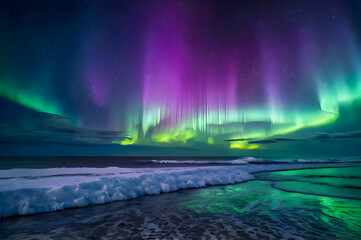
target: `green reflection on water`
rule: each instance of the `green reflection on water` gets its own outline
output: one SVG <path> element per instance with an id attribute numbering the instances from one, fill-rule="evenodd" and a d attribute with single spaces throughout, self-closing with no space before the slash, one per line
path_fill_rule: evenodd
<path id="1" fill-rule="evenodd" d="M 333 177 L 354 178 L 361 178 L 361 167 L 346 167 L 342 168 L 333 168 L 311 169 L 295 170 L 283 171 L 279 171 L 273 172 L 270 174 L 277 176 L 277 175 L 296 176 L 318 177 Z"/>
<path id="2" fill-rule="evenodd" d="M 361 177 L 361 167 L 350 167 L 346 168 L 334 168 L 299 170 L 285 171 L 255 174 L 256 180 L 240 184 L 202 189 L 195 193 L 185 196 L 180 202 L 180 206 L 197 214 L 222 214 L 228 216 L 239 217 L 243 221 L 253 223 L 257 222 L 257 218 L 262 219 L 271 219 L 271 221 L 280 222 L 287 225 L 290 220 L 298 222 L 300 228 L 307 228 L 308 231 L 320 234 L 325 231 L 331 233 L 338 238 L 347 238 L 351 236 L 356 236 L 361 237 L 361 200 L 349 199 L 361 197 L 360 181 Z M 273 188 L 275 185 L 283 190 Z M 320 195 L 330 195 L 328 196 L 318 196 Z"/>

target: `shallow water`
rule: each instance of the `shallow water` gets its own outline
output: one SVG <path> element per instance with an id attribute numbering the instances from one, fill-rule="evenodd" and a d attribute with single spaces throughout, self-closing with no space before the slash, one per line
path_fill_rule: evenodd
<path id="1" fill-rule="evenodd" d="M 360 188 L 361 167 L 348 167 L 346 168 L 331 168 L 304 170 L 280 171 L 276 172 L 255 174 L 257 179 L 249 182 L 239 184 L 181 191 L 173 193 L 143 197 L 136 199 L 108 204 L 45 214 L 5 219 L 0 222 L 0 238 L 5 239 L 85 239 L 139 239 L 143 238 L 148 239 L 198 239 L 202 238 L 209 239 L 361 239 L 361 200 L 356 199 L 361 196 Z"/>

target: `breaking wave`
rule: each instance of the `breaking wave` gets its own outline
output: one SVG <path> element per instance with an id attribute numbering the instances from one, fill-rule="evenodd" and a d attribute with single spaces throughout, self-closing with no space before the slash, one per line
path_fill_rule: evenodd
<path id="1" fill-rule="evenodd" d="M 0 170 L 0 219 L 15 215 L 23 215 L 54 211 L 76 207 L 83 207 L 96 204 L 102 204 L 114 201 L 136 198 L 142 196 L 170 192 L 184 189 L 206 187 L 206 186 L 232 184 L 239 183 L 254 179 L 252 173 L 268 171 L 337 166 L 346 165 L 341 163 L 327 164 L 253 164 L 226 166 L 155 168 L 120 168 L 116 167 L 100 168 L 63 168 L 41 169 L 22 169 Z"/>

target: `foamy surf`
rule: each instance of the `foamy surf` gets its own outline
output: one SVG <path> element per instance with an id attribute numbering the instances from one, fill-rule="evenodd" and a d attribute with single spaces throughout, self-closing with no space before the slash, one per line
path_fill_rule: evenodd
<path id="1" fill-rule="evenodd" d="M 4 218 L 15 215 L 24 215 L 61 210 L 66 208 L 83 207 L 91 205 L 108 203 L 114 201 L 130 199 L 146 195 L 157 194 L 192 188 L 239 183 L 253 179 L 252 173 L 267 171 L 325 167 L 342 166 L 346 164 L 306 164 L 270 164 L 266 165 L 254 164 L 228 166 L 202 167 L 145 168 L 141 169 L 112 167 L 104 168 L 63 168 L 41 169 L 22 169 L 0 170 L 0 217 Z"/>
<path id="2" fill-rule="evenodd" d="M 150 160 L 146 162 L 148 162 L 162 164 L 247 164 L 253 162 L 265 161 L 264 159 L 252 157 L 249 157 L 245 158 L 229 160 Z"/>
<path id="3" fill-rule="evenodd" d="M 210 164 L 214 165 L 218 164 L 229 165 L 237 164 L 235 165 L 248 164 L 264 164 L 273 163 L 271 164 L 278 163 L 334 163 L 339 163 L 352 162 L 354 163 L 361 162 L 361 159 L 353 158 L 347 158 L 313 159 L 285 159 L 279 160 L 271 159 L 267 159 L 255 157 L 244 157 L 244 158 L 228 160 L 206 160 L 208 159 L 200 160 L 175 160 L 171 159 L 153 160 L 140 160 L 146 162 L 157 164 L 186 164 Z"/>

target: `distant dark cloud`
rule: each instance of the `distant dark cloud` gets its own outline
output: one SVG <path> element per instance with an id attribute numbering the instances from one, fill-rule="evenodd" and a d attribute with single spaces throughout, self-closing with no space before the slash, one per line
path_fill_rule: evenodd
<path id="1" fill-rule="evenodd" d="M 300 141 L 300 139 L 296 139 L 286 138 L 274 138 L 273 140 L 281 142 L 282 141 Z"/>
<path id="2" fill-rule="evenodd" d="M 334 140 L 344 141 L 354 139 L 361 139 L 361 131 L 351 131 L 353 132 L 337 133 L 318 133 L 313 137 L 312 138 L 313 140 L 326 141 L 336 141 Z"/>
<path id="3" fill-rule="evenodd" d="M 250 141 L 247 143 L 254 144 L 268 144 L 280 142 L 293 141 L 300 141 L 300 139 L 281 138 L 264 139 L 260 140 L 255 140 L 251 138 L 240 138 L 236 139 L 228 139 L 223 141 Z"/>
<path id="4" fill-rule="evenodd" d="M 240 138 L 238 139 L 228 139 L 223 141 L 248 141 L 253 139 L 251 138 Z"/>
<path id="5" fill-rule="evenodd" d="M 120 135 L 123 133 L 119 131 L 112 131 L 88 128 L 73 126 L 68 118 L 53 114 L 37 112 L 35 112 L 30 115 L 27 115 L 27 120 L 21 123 L 17 122 L 4 122 L 0 123 L 0 144 L 23 144 L 32 145 L 42 143 L 70 145 L 108 144 L 115 140 L 119 141 L 128 138 Z"/>
<path id="6" fill-rule="evenodd" d="M 277 138 L 267 139 L 255 140 L 247 138 L 232 139 L 228 139 L 224 141 L 250 141 L 247 143 L 252 144 L 272 144 L 281 142 L 285 142 L 306 141 L 348 141 L 352 140 L 359 139 L 361 140 L 361 131 L 351 131 L 353 132 L 335 133 L 318 133 L 316 134 L 312 137 L 308 139 L 301 139 L 283 138 L 279 137 Z"/>

